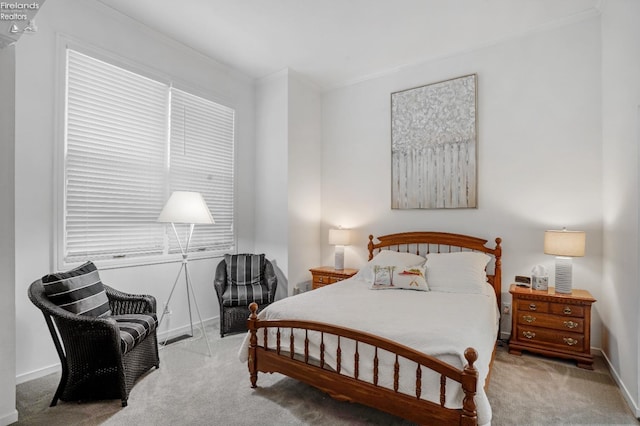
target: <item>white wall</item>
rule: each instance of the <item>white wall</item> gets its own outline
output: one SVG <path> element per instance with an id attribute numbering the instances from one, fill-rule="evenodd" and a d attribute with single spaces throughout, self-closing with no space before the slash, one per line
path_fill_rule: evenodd
<path id="1" fill-rule="evenodd" d="M 0 167 L 0 242 L 0 343 L 0 397 L 0 425 L 7 425 L 17 421 L 15 385 L 16 380 L 15 373 L 16 360 L 15 343 L 16 336 L 15 323 L 15 234 L 14 230 L 15 216 L 14 178 L 15 142 L 14 138 L 15 124 L 14 104 L 15 94 L 15 51 L 14 46 L 0 48 L 0 100 Z"/>
<path id="2" fill-rule="evenodd" d="M 275 259 L 279 270 L 278 298 L 292 294 L 295 287 L 307 287 L 310 279 L 308 268 L 319 265 L 320 257 L 321 169 L 320 165 L 321 149 L 321 98 L 319 89 L 290 70 L 286 69 L 259 80 L 256 85 L 256 202 L 255 247 L 258 252 L 265 252 L 270 259 Z"/>
<path id="3" fill-rule="evenodd" d="M 278 276 L 277 298 L 287 297 L 288 291 L 288 239 L 289 235 L 288 220 L 288 196 L 287 192 L 288 168 L 288 71 L 284 70 L 261 79 L 256 84 L 256 157 L 255 170 L 255 241 L 254 246 L 257 253 L 265 253 L 267 258 L 273 262 Z"/>
<path id="4" fill-rule="evenodd" d="M 496 236 L 503 238 L 503 301 L 509 301 L 508 288 L 515 274 L 528 275 L 535 264 L 542 264 L 550 270 L 553 284 L 554 258 L 543 254 L 543 230 L 564 227 L 587 231 L 587 256 L 574 260 L 574 287 L 589 289 L 597 299 L 602 298 L 602 212 L 600 100 L 600 19 L 594 17 L 513 38 L 479 49 L 401 69 L 393 73 L 326 93 L 323 103 L 322 201 L 323 235 L 329 227 L 339 225 L 357 230 L 356 242 L 346 249 L 345 266 L 359 268 L 366 260 L 367 236 L 414 230 L 435 230 L 475 235 L 493 242 Z M 451 210 L 390 210 L 391 165 L 390 128 L 390 93 L 471 73 L 477 73 L 479 124 L 478 151 L 478 208 Z M 594 304 L 592 346 L 599 347 L 601 343 L 599 306 Z M 331 265 L 332 247 L 323 243 L 323 259 Z M 510 321 L 503 321 L 503 331 L 510 331 Z"/>
<path id="5" fill-rule="evenodd" d="M 640 372 L 640 300 L 639 245 L 640 241 L 638 200 L 639 182 L 638 178 L 640 133 L 640 51 L 637 44 L 640 39 L 640 2 L 629 0 L 604 2 L 602 18 L 602 41 L 603 140 L 604 272 L 602 284 L 602 295 L 599 304 L 604 324 L 602 332 L 602 348 L 612 367 L 625 396 L 635 411 L 636 417 L 640 417 Z"/>
<path id="6" fill-rule="evenodd" d="M 22 38 L 16 48 L 16 200 L 16 269 L 17 373 L 19 382 L 49 371 L 41 369 L 58 364 L 57 355 L 40 312 L 29 302 L 25 292 L 31 282 L 54 269 L 53 235 L 54 231 L 54 155 L 59 142 L 56 138 L 62 105 L 59 93 L 63 81 L 58 69 L 59 53 L 56 47 L 56 35 L 61 33 L 146 68 L 150 68 L 236 109 L 236 224 L 239 251 L 253 250 L 254 172 L 254 96 L 252 80 L 138 24 L 96 1 L 60 0 L 44 4 L 38 15 L 38 33 Z M 150 293 L 157 298 L 159 306 L 166 300 L 179 268 L 179 263 L 101 270 L 103 281 L 121 290 L 134 293 Z M 212 285 L 214 271 L 219 259 L 190 261 L 190 271 L 201 311 L 205 319 L 218 316 L 218 305 Z M 188 316 L 184 289 L 181 285 L 170 304 L 174 314 L 163 323 L 161 331 L 188 325 Z"/>
<path id="7" fill-rule="evenodd" d="M 302 290 L 311 289 L 311 277 L 308 268 L 320 265 L 321 259 L 321 242 L 322 238 L 320 234 L 321 214 L 321 135 L 322 118 L 321 109 L 321 96 L 317 87 L 302 79 L 296 73 L 290 72 L 288 96 L 289 102 L 289 118 L 288 122 L 289 136 L 288 164 L 289 172 L 288 186 L 289 248 L 289 281 L 290 293 L 296 285 Z"/>

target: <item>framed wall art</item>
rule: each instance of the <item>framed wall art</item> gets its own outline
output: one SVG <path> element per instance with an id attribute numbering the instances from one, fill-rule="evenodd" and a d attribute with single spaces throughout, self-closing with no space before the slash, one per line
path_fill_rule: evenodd
<path id="1" fill-rule="evenodd" d="M 473 74 L 397 92 L 391 93 L 392 197 L 392 209 L 426 209 L 477 208 L 477 75 Z"/>

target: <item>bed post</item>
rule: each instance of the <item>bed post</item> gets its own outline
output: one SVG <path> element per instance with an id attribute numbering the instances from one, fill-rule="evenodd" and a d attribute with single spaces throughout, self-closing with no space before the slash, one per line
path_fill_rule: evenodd
<path id="1" fill-rule="evenodd" d="M 373 242 L 374 237 L 373 235 L 369 235 L 369 241 L 368 245 L 369 255 L 368 259 L 369 261 L 372 260 L 373 256 L 374 245 Z"/>
<path id="2" fill-rule="evenodd" d="M 257 387 L 257 330 L 256 326 L 258 305 L 254 302 L 249 305 L 251 313 L 247 322 L 248 328 L 250 335 L 250 341 L 248 351 L 248 366 L 250 374 L 251 385 L 252 389 Z"/>
<path id="3" fill-rule="evenodd" d="M 494 287 L 496 291 L 498 307 L 502 311 L 501 297 L 502 293 L 501 286 L 501 259 L 502 249 L 501 245 L 502 239 L 500 238 L 495 238 L 496 246 L 494 252 L 495 263 L 494 272 Z"/>
<path id="4" fill-rule="evenodd" d="M 463 400 L 463 404 L 461 420 L 461 425 L 466 426 L 477 425 L 477 409 L 474 397 L 476 394 L 476 390 L 478 378 L 478 371 L 473 365 L 478 357 L 477 351 L 472 348 L 467 348 L 464 353 L 467 363 L 463 370 L 461 383 L 465 395 Z"/>

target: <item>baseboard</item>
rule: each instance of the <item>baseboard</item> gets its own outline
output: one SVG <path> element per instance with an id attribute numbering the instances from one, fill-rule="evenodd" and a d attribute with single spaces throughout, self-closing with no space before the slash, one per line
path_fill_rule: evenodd
<path id="1" fill-rule="evenodd" d="M 29 372 L 21 374 L 16 376 L 16 384 L 20 384 L 46 376 L 53 373 L 59 372 L 61 368 L 59 361 L 58 363 Z M 157 334 L 159 342 L 190 332 L 190 325 L 186 325 L 178 328 L 168 330 Z M 205 326 L 219 318 L 219 316 L 217 316 L 202 320 Z M 194 330 L 196 333 L 200 326 L 199 320 L 198 322 L 194 322 Z M 0 426 L 2 426 L 3 417 L 0 417 Z"/>
<path id="2" fill-rule="evenodd" d="M 611 374 L 619 388 L 625 400 L 632 411 L 635 415 L 635 417 L 640 419 L 640 408 L 637 402 L 633 400 L 631 395 L 615 369 L 604 351 L 598 348 L 591 348 L 592 352 L 597 351 L 603 358 Z"/>
<path id="3" fill-rule="evenodd" d="M 60 362 L 31 372 L 21 374 L 16 376 L 16 384 L 20 384 L 36 379 L 61 371 L 61 367 Z"/>
<path id="4" fill-rule="evenodd" d="M 177 337 L 182 335 L 191 333 L 191 327 L 188 323 L 187 325 L 160 332 L 157 333 L 158 340 L 160 343 L 166 340 L 170 340 Z M 218 316 L 202 320 L 205 327 L 219 318 Z M 198 331 L 200 328 L 200 321 L 194 321 L 193 326 L 195 335 L 197 336 Z"/>
<path id="5" fill-rule="evenodd" d="M 15 408 L 13 411 L 6 414 L 0 414 L 0 426 L 5 426 L 9 425 L 18 421 L 18 412 Z"/>

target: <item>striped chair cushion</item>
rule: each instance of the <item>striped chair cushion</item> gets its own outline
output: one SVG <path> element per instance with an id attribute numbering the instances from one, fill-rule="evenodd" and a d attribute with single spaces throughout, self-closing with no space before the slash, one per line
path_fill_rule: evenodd
<path id="1" fill-rule="evenodd" d="M 155 314 L 128 314 L 124 315 L 113 315 L 112 317 L 117 323 L 120 333 L 121 350 L 123 354 L 125 354 L 132 350 L 137 344 L 156 329 L 157 325 L 157 318 Z"/>
<path id="2" fill-rule="evenodd" d="M 107 317 L 111 315 L 109 301 L 95 265 L 91 262 L 88 262 L 70 271 L 45 275 L 42 279 L 45 292 L 51 302 L 68 311 L 75 314 L 96 317 Z"/>
<path id="3" fill-rule="evenodd" d="M 223 305 L 227 307 L 240 306 L 246 306 L 255 301 L 260 306 L 265 305 L 271 302 L 268 288 L 266 285 L 256 284 L 251 284 L 249 285 L 227 285 L 222 295 Z"/>
<path id="4" fill-rule="evenodd" d="M 227 267 L 227 279 L 229 284 L 238 286 L 251 285 L 260 285 L 262 278 L 264 272 L 265 258 L 264 254 L 255 255 L 251 254 L 239 254 L 235 255 L 225 254 L 225 260 Z"/>

